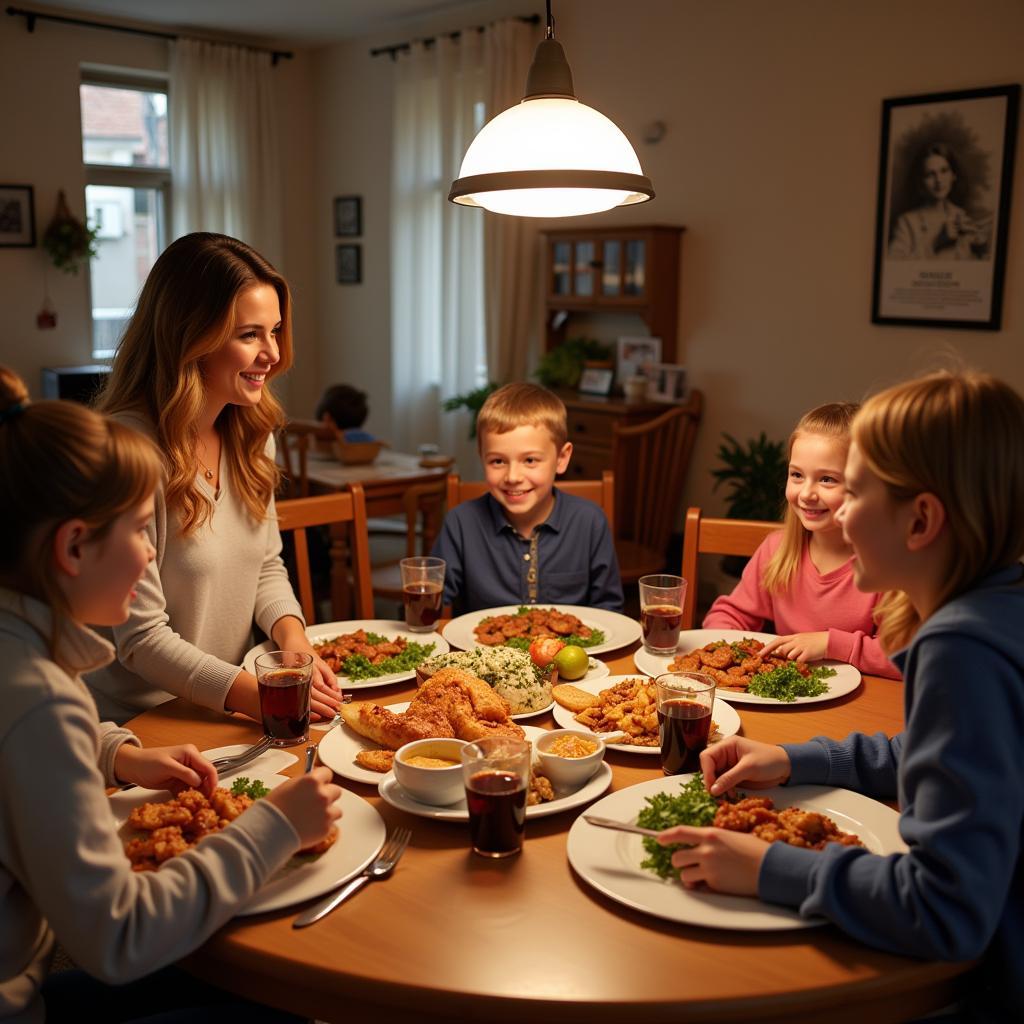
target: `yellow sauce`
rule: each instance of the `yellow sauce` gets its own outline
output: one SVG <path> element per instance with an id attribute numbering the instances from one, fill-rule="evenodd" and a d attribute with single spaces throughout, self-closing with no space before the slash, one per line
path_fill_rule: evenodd
<path id="1" fill-rule="evenodd" d="M 431 757 L 419 755 L 414 755 L 404 759 L 404 763 L 411 766 L 426 768 L 447 768 L 459 764 L 459 762 L 444 758 Z"/>
<path id="2" fill-rule="evenodd" d="M 579 736 L 565 735 L 558 738 L 548 746 L 545 752 L 566 758 L 581 758 L 589 756 L 597 750 L 598 742 L 587 740 Z"/>

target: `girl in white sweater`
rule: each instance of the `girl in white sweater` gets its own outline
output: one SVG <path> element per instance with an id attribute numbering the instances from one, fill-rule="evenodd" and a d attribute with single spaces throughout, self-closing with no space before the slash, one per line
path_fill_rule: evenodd
<path id="1" fill-rule="evenodd" d="M 277 787 L 219 833 L 153 872 L 132 872 L 104 788 L 124 782 L 177 791 L 190 786 L 212 793 L 217 773 L 193 745 L 143 749 L 130 731 L 99 722 L 94 702 L 79 674 L 109 662 L 114 649 L 83 624 L 116 625 L 127 619 L 136 588 L 154 554 L 147 529 L 162 465 L 155 449 L 144 437 L 77 404 L 62 402 L 29 403 L 23 382 L 0 366 L 0 491 L 4 496 L 4 528 L 0 533 L 0 792 L 0 1020 L 36 1023 L 44 1019 L 43 987 L 56 935 L 76 962 L 101 982 L 74 971 L 52 976 L 62 994 L 47 1000 L 46 1017 L 59 1021 L 70 1003 L 77 1019 L 130 1020 L 114 1008 L 126 989 L 112 988 L 148 975 L 190 953 L 231 917 L 299 848 L 321 840 L 341 813 L 335 805 L 341 792 L 323 768 Z M 183 975 L 170 981 L 163 970 L 150 984 L 174 993 L 176 1008 L 226 998 Z M 149 1011 L 169 1008 L 144 996 Z M 259 1007 L 246 1020 L 263 1019 Z"/>

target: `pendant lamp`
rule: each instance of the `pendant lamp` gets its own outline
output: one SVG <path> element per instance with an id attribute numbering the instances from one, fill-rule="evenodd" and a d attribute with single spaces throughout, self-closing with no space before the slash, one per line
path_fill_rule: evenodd
<path id="1" fill-rule="evenodd" d="M 464 156 L 458 179 L 452 184 L 448 199 L 455 204 L 482 207 L 495 213 L 531 217 L 564 217 L 591 214 L 652 199 L 655 192 L 626 136 L 609 118 L 575 98 L 571 71 L 561 45 L 554 39 L 550 0 L 548 0 L 546 38 L 538 45 L 527 79 L 524 100 L 490 120 L 475 138 Z"/>

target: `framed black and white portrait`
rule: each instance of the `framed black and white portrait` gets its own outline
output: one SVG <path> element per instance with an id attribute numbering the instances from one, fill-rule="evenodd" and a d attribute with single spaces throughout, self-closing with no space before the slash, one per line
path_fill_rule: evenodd
<path id="1" fill-rule="evenodd" d="M 0 185 L 0 247 L 33 247 L 36 243 L 33 194 L 32 185 Z"/>
<path id="2" fill-rule="evenodd" d="M 872 307 L 873 323 L 997 330 L 1000 325 L 1020 85 L 1005 86 L 891 99 L 883 101 Z"/>
<path id="3" fill-rule="evenodd" d="M 334 199 L 334 233 L 336 237 L 357 237 L 362 235 L 362 200 L 360 196 L 341 196 Z"/>
<path id="4" fill-rule="evenodd" d="M 361 246 L 357 244 L 338 244 L 336 248 L 336 283 L 351 284 L 361 283 Z"/>

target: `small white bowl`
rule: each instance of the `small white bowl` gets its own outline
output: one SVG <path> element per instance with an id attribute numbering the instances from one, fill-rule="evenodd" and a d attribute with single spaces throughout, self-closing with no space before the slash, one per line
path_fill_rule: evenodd
<path id="1" fill-rule="evenodd" d="M 456 803 L 465 797 L 465 793 L 460 753 L 466 741 L 447 738 L 429 738 L 409 742 L 396 752 L 393 765 L 394 775 L 399 784 L 417 801 L 434 806 L 444 806 Z M 438 758 L 453 761 L 453 765 L 445 767 L 425 767 L 408 763 L 408 758 L 416 756 Z"/>
<path id="2" fill-rule="evenodd" d="M 588 731 L 567 729 L 556 729 L 547 732 L 534 743 L 542 772 L 556 789 L 572 791 L 579 788 L 597 772 L 605 756 L 605 744 L 600 737 Z M 596 743 L 596 749 L 589 755 L 577 758 L 571 758 L 549 753 L 549 748 L 559 738 L 565 736 L 575 736 L 591 743 Z"/>

